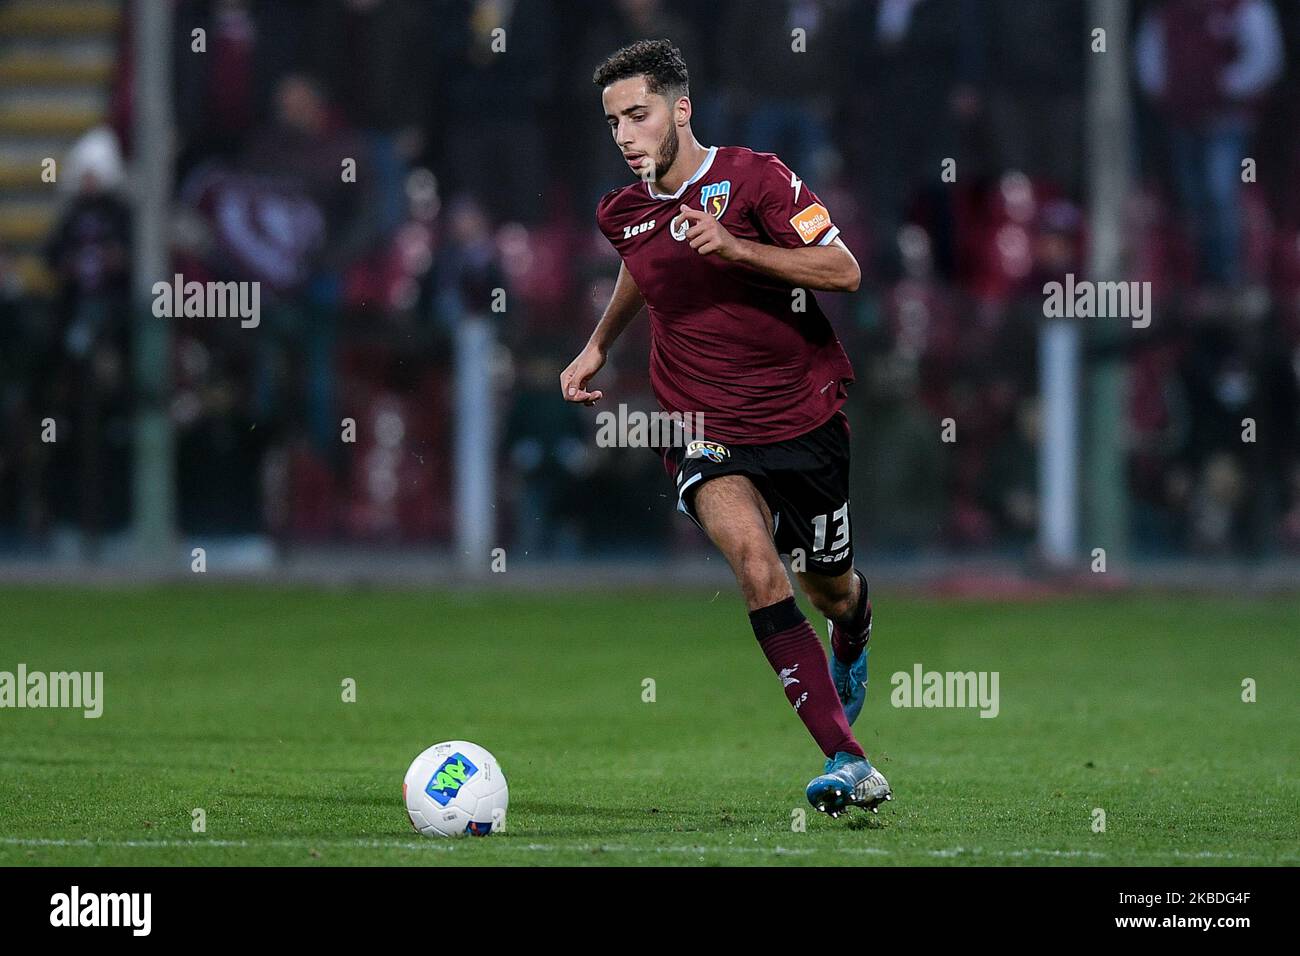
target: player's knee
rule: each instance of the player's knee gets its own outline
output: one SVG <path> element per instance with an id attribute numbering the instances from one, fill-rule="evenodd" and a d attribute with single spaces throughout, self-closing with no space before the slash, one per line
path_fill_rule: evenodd
<path id="1" fill-rule="evenodd" d="M 853 610 L 852 602 L 846 597 L 828 595 L 823 592 L 813 592 L 809 595 L 811 602 L 820 614 L 831 620 L 841 620 L 848 616 Z"/>
<path id="2" fill-rule="evenodd" d="M 790 584 L 780 560 L 773 555 L 766 554 L 756 549 L 741 555 L 737 563 L 737 576 L 749 602 L 754 607 L 763 607 L 783 600 L 790 595 Z"/>
<path id="3" fill-rule="evenodd" d="M 811 587 L 805 582 L 805 590 L 811 602 L 820 614 L 831 620 L 841 621 L 850 617 L 856 609 L 856 601 L 851 585 L 844 587 L 836 587 L 830 578 Z"/>

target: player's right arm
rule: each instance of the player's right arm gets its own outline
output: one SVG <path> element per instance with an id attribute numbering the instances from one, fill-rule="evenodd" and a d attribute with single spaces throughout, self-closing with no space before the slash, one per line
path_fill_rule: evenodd
<path id="1" fill-rule="evenodd" d="M 604 366 L 609 349 L 644 305 L 644 300 L 625 264 L 621 264 L 614 290 L 608 305 L 585 347 L 560 375 L 560 384 L 563 397 L 568 401 L 592 405 L 604 395 L 600 390 L 587 391 L 589 380 Z"/>

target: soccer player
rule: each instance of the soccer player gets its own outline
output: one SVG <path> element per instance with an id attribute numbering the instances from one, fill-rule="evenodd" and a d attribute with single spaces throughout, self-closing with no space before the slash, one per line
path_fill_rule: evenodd
<path id="1" fill-rule="evenodd" d="M 645 305 L 651 322 L 650 377 L 661 408 L 702 426 L 692 442 L 661 449 L 681 510 L 702 528 L 726 558 L 744 595 L 753 632 L 793 707 L 827 758 L 823 772 L 806 787 L 810 804 L 834 817 L 852 805 L 872 810 L 893 796 L 885 777 L 873 767 L 850 729 L 865 700 L 872 611 L 865 577 L 854 569 L 848 498 L 849 428 L 842 407 L 854 372 L 811 290 L 854 292 L 860 281 L 860 268 L 816 194 L 776 156 L 736 146 L 703 147 L 692 132 L 687 69 L 679 51 L 666 40 L 640 40 L 612 54 L 594 73 L 611 136 L 639 180 L 604 194 L 597 207 L 598 226 L 623 259 L 611 300 L 584 349 L 559 376 L 566 401 L 594 405 L 604 394 L 590 386 L 615 340 Z M 797 606 L 780 554 L 791 554 L 801 588 L 830 625 L 832 654 L 829 666 L 819 636 Z"/>

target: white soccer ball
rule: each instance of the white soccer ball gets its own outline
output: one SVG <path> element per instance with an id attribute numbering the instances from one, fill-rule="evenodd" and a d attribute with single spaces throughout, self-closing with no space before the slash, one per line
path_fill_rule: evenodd
<path id="1" fill-rule="evenodd" d="M 403 784 L 403 799 L 412 824 L 417 831 L 427 836 L 484 836 L 504 828 L 508 799 L 508 791 L 505 777 L 493 755 L 484 748 L 466 741 L 455 740 L 435 744 L 415 758 L 406 773 Z"/>

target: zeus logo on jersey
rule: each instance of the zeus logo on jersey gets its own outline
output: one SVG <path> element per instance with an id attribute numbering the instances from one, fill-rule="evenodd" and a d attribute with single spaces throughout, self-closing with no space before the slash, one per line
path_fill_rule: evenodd
<path id="1" fill-rule="evenodd" d="M 725 180 L 720 182 L 707 184 L 701 188 L 701 205 L 704 210 L 712 214 L 715 219 L 720 219 L 728 203 L 731 189 L 731 180 Z"/>
<path id="2" fill-rule="evenodd" d="M 427 794 L 441 806 L 446 806 L 470 777 L 477 773 L 478 769 L 467 757 L 458 752 L 445 759 L 432 776 L 425 789 Z"/>
<path id="3" fill-rule="evenodd" d="M 654 228 L 656 221 L 653 219 L 640 223 L 634 226 L 625 226 L 624 231 L 623 238 L 627 239 L 639 234 L 646 232 Z"/>

